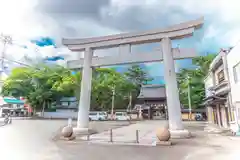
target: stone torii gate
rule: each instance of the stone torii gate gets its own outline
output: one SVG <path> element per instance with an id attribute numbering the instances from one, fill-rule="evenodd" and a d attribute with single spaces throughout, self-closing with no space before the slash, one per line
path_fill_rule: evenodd
<path id="1" fill-rule="evenodd" d="M 90 105 L 92 73 L 92 67 L 115 65 L 125 64 L 140 63 L 163 61 L 164 67 L 164 77 L 166 85 L 166 91 L 169 121 L 169 127 L 171 134 L 188 133 L 184 128 L 182 123 L 180 103 L 178 89 L 174 64 L 174 60 L 180 59 L 191 58 L 197 56 L 195 49 L 172 48 L 171 40 L 182 39 L 193 35 L 194 31 L 202 26 L 204 22 L 203 18 L 179 24 L 167 28 L 143 32 L 122 34 L 90 38 L 78 39 L 63 39 L 62 43 L 72 51 L 77 52 L 84 52 L 84 58 L 67 62 L 67 66 L 71 69 L 82 68 L 82 73 L 81 90 L 77 126 L 75 129 L 75 133 L 84 133 L 89 131 L 89 117 L 88 117 Z M 152 43 L 157 41 L 161 45 L 160 49 L 153 51 L 153 53 L 147 53 L 131 54 L 131 45 L 134 45 L 148 43 Z M 119 47 L 119 53 L 117 56 L 99 57 L 93 57 L 94 50 L 101 49 L 111 48 L 114 47 Z"/>

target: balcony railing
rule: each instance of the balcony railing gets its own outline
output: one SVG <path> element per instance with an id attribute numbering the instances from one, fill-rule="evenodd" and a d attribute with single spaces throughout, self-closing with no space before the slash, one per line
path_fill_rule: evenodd
<path id="1" fill-rule="evenodd" d="M 224 81 L 220 81 L 222 82 L 214 86 L 209 88 L 209 90 L 215 94 L 216 95 L 220 95 L 228 93 L 230 90 L 229 86 L 229 82 L 225 80 L 222 80 Z"/>

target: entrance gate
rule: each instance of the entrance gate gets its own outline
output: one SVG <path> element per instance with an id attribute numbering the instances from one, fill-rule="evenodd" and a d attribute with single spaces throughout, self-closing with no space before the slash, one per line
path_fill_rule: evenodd
<path id="1" fill-rule="evenodd" d="M 174 65 L 174 60 L 189 58 L 193 58 L 197 55 L 194 49 L 172 48 L 171 40 L 182 39 L 193 35 L 194 31 L 202 26 L 204 19 L 202 18 L 199 19 L 169 27 L 165 29 L 161 29 L 143 32 L 135 33 L 120 34 L 100 37 L 77 39 L 63 39 L 62 43 L 68 47 L 71 51 L 78 52 L 84 52 L 84 58 L 67 62 L 67 66 L 71 69 L 82 68 L 82 73 L 81 90 L 78 117 L 77 128 L 75 128 L 76 133 L 88 130 L 89 120 L 88 116 L 90 105 L 91 88 L 92 72 L 92 67 L 126 64 L 139 63 L 154 62 L 163 61 L 164 67 L 164 76 L 166 88 L 166 93 L 168 110 L 169 124 L 170 131 L 176 133 L 180 132 L 181 134 L 185 131 L 182 123 L 180 103 L 175 70 Z M 131 45 L 150 43 L 154 42 L 158 42 L 161 47 L 157 50 L 150 54 L 146 53 L 140 53 L 136 55 L 131 54 Z M 101 57 L 93 57 L 93 51 L 100 49 L 112 48 L 113 47 L 119 47 L 119 53 L 117 56 Z"/>

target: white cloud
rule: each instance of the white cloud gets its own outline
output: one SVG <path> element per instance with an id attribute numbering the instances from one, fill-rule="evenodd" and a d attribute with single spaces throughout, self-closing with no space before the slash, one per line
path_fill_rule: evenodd
<path id="1" fill-rule="evenodd" d="M 1 18 L 0 32 L 14 36 L 22 39 L 31 38 L 38 35 L 45 34 L 44 33 L 46 29 L 40 24 L 38 22 L 39 19 L 35 17 L 37 16 L 34 11 L 34 7 L 36 4 L 36 0 L 23 0 L 19 1 L 15 0 L 10 0 L 4 1 L 6 0 L 1 0 L 0 5 L 0 20 Z"/>
<path id="2" fill-rule="evenodd" d="M 216 28 L 212 25 L 211 25 L 206 29 L 205 34 L 205 36 L 203 37 L 208 38 L 212 38 L 218 36 L 221 31 L 220 32 L 219 28 Z"/>
<path id="3" fill-rule="evenodd" d="M 236 28 L 232 30 L 231 30 L 220 36 L 219 37 L 220 41 L 222 44 L 227 43 L 231 44 L 231 46 L 235 46 L 240 40 L 240 30 Z"/>
<path id="4" fill-rule="evenodd" d="M 107 0 L 102 1 L 105 5 L 98 5 L 101 6 L 100 12 L 92 13 L 94 10 L 87 10 L 87 7 L 91 7 L 92 3 L 85 0 L 87 5 L 71 13 L 70 14 L 71 8 L 61 14 L 61 9 L 65 10 L 63 7 L 56 9 L 58 12 L 53 12 L 49 13 L 43 10 L 37 10 L 36 7 L 43 3 L 42 0 L 0 0 L 0 20 L 1 18 L 0 32 L 7 34 L 12 35 L 14 42 L 13 46 L 9 46 L 6 55 L 16 60 L 20 60 L 24 55 L 28 55 L 30 57 L 40 58 L 46 56 L 65 55 L 67 59 L 74 59 L 78 57 L 82 57 L 82 53 L 72 53 L 61 45 L 61 37 L 86 37 L 113 34 L 130 30 L 135 30 L 155 27 L 159 27 L 164 22 L 164 18 L 170 22 L 168 23 L 175 23 L 187 20 L 189 15 L 196 17 L 204 16 L 209 23 L 209 28 L 206 29 L 204 40 L 209 38 L 218 37 L 220 45 L 223 44 L 227 44 L 231 45 L 236 43 L 240 38 L 240 34 L 239 30 L 240 26 L 240 19 L 239 10 L 240 0 L 234 0 L 169 0 L 111 0 L 110 6 L 107 2 Z M 29 42 L 29 40 L 39 36 L 50 36 L 56 39 L 59 48 L 47 47 L 40 48 Z M 98 51 L 98 56 L 109 55 L 108 51 Z M 21 47 L 22 45 L 28 45 L 28 50 Z M 35 48 L 39 48 L 39 53 L 35 53 Z M 53 4 L 52 6 L 44 6 L 48 8 L 57 6 Z M 61 3 L 60 1 L 50 1 L 52 2 Z M 123 19 L 118 20 L 122 15 Z M 95 4 L 95 0 L 91 2 Z M 144 14 L 138 14 L 142 12 Z"/>

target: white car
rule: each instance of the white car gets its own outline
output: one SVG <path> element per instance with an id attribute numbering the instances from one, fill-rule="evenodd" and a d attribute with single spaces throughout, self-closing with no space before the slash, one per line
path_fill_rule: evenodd
<path id="1" fill-rule="evenodd" d="M 107 114 L 103 112 L 90 112 L 89 115 L 89 120 L 92 121 L 90 120 L 96 121 L 101 120 L 99 121 L 103 120 L 107 120 Z"/>
<path id="2" fill-rule="evenodd" d="M 115 120 L 130 120 L 130 116 L 125 112 L 116 112 L 115 115 L 114 119 L 115 117 Z"/>

